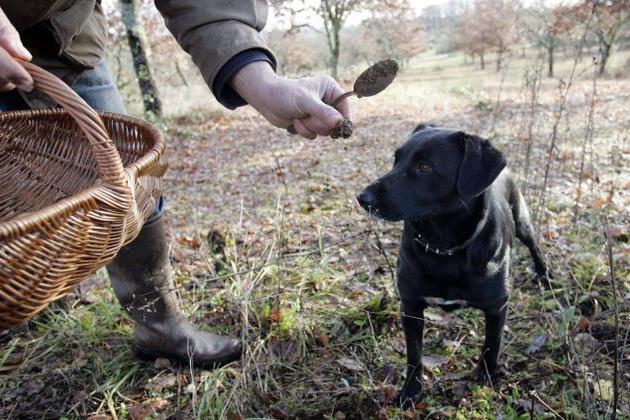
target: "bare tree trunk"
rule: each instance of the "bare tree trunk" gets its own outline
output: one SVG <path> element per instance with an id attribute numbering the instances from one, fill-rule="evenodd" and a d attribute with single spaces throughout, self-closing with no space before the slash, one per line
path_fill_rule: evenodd
<path id="1" fill-rule="evenodd" d="M 554 73 L 554 47 L 552 46 L 547 49 L 548 53 L 548 77 L 553 77 Z"/>
<path id="2" fill-rule="evenodd" d="M 160 100 L 150 71 L 145 48 L 142 41 L 140 24 L 137 19 L 136 10 L 134 0 L 120 0 L 122 20 L 126 29 L 126 33 L 133 60 L 134 68 L 138 81 L 142 97 L 144 109 L 147 114 L 159 117 L 163 114 Z"/>
<path id="3" fill-rule="evenodd" d="M 610 44 L 603 42 L 602 43 L 602 48 L 600 48 L 600 58 L 599 73 L 600 75 L 604 75 L 606 70 L 606 65 L 610 55 L 611 51 L 612 43 Z"/>
<path id="4" fill-rule="evenodd" d="M 338 67 L 340 52 L 340 25 L 333 21 L 332 27 L 333 25 L 332 31 L 333 39 L 332 37 L 331 64 L 331 76 L 336 79 L 338 79 Z"/>
<path id="5" fill-rule="evenodd" d="M 484 53 L 483 51 L 479 54 L 480 58 L 480 65 L 482 70 L 486 69 L 485 68 L 485 62 Z"/>
<path id="6" fill-rule="evenodd" d="M 503 51 L 502 48 L 499 48 L 497 52 L 496 69 L 497 73 L 498 72 L 501 70 L 502 58 Z"/>

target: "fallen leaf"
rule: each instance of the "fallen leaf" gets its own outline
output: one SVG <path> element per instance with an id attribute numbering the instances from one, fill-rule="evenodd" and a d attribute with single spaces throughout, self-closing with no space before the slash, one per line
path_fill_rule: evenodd
<path id="1" fill-rule="evenodd" d="M 172 367 L 171 361 L 170 360 L 166 358 L 165 358 L 160 357 L 156 358 L 154 363 L 154 367 L 161 370 L 168 369 Z"/>
<path id="2" fill-rule="evenodd" d="M 152 411 L 151 407 L 145 405 L 140 403 L 135 403 L 128 406 L 128 411 L 129 417 L 133 420 L 143 420 L 151 415 Z"/>
<path id="3" fill-rule="evenodd" d="M 255 387 L 254 392 L 261 402 L 266 405 L 272 405 L 274 402 L 274 398 L 270 395 Z"/>
<path id="4" fill-rule="evenodd" d="M 364 371 L 366 370 L 364 366 L 358 362 L 355 361 L 351 359 L 346 358 L 342 358 L 337 360 L 337 363 L 349 370 L 357 372 Z"/>
<path id="5" fill-rule="evenodd" d="M 451 393 L 452 391 L 453 397 L 457 400 L 461 400 L 465 397 L 467 390 L 467 382 L 465 381 L 456 381 L 458 382 L 454 382 L 451 388 Z"/>
<path id="6" fill-rule="evenodd" d="M 181 244 L 187 245 L 194 249 L 198 249 L 201 245 L 201 240 L 199 236 L 197 235 L 187 236 L 189 235 L 182 235 L 177 238 L 177 242 Z"/>
<path id="7" fill-rule="evenodd" d="M 628 242 L 630 239 L 630 229 L 626 224 L 625 226 L 621 225 L 611 225 L 608 230 L 608 235 L 613 238 L 622 242 Z"/>
<path id="8" fill-rule="evenodd" d="M 389 384 L 381 385 L 378 390 L 379 402 L 382 405 L 387 405 L 392 402 L 397 393 L 396 386 Z"/>
<path id="9" fill-rule="evenodd" d="M 608 195 L 609 196 L 601 196 L 596 198 L 591 202 L 590 207 L 596 209 L 600 209 L 605 206 L 611 203 L 612 199 L 612 196 Z"/>
<path id="10" fill-rule="evenodd" d="M 441 366 L 447 363 L 449 359 L 450 358 L 446 356 L 434 355 L 423 355 L 422 358 L 422 365 L 428 369 L 433 369 Z"/>
<path id="11" fill-rule="evenodd" d="M 150 379 L 148 383 L 144 389 L 151 390 L 174 387 L 176 384 L 176 376 L 173 374 L 167 374 Z"/>
<path id="12" fill-rule="evenodd" d="M 169 401 L 165 399 L 158 399 L 150 402 L 150 406 L 156 410 L 161 410 L 165 408 L 170 405 Z"/>
<path id="13" fill-rule="evenodd" d="M 104 415 L 98 414 L 96 415 L 88 416 L 86 420 L 112 420 L 112 417 L 108 415 Z"/>
<path id="14" fill-rule="evenodd" d="M 559 234 L 556 229 L 547 229 L 542 232 L 543 237 L 548 240 L 552 240 L 558 238 Z"/>
<path id="15" fill-rule="evenodd" d="M 280 308 L 277 306 L 270 310 L 269 317 L 270 322 L 273 322 L 278 323 L 282 320 L 282 316 Z"/>
<path id="16" fill-rule="evenodd" d="M 548 337 L 544 335 L 540 335 L 535 337 L 534 337 L 532 341 L 528 347 L 526 351 L 527 354 L 531 354 L 536 353 L 541 350 L 541 349 L 544 345 L 546 342 L 547 338 Z"/>
<path id="17" fill-rule="evenodd" d="M 321 345 L 326 347 L 329 343 L 329 337 L 323 332 L 318 335 L 318 340 Z"/>
<path id="18" fill-rule="evenodd" d="M 580 330 L 586 331 L 588 330 L 590 326 L 590 322 L 585 318 L 580 318 L 580 319 L 578 322 L 578 326 Z"/>
<path id="19" fill-rule="evenodd" d="M 585 354 L 590 354 L 594 352 L 601 347 L 602 343 L 594 337 L 587 333 L 578 333 L 573 339 L 574 346 L 577 352 Z"/>
<path id="20" fill-rule="evenodd" d="M 171 252 L 171 258 L 174 262 L 178 264 L 182 264 L 186 262 L 186 258 L 185 254 L 179 246 L 173 246 Z"/>
<path id="21" fill-rule="evenodd" d="M 282 407 L 278 406 L 273 406 L 269 408 L 269 413 L 274 419 L 283 420 L 289 417 L 287 410 Z"/>
<path id="22" fill-rule="evenodd" d="M 612 397 L 613 393 L 613 385 L 611 381 L 606 379 L 599 379 L 594 385 L 594 390 L 597 395 L 601 398 L 606 401 L 610 401 Z"/>
<path id="23" fill-rule="evenodd" d="M 424 319 L 429 321 L 434 322 L 439 325 L 447 325 L 448 323 L 446 319 L 443 315 L 430 311 L 426 311 L 424 315 Z"/>
<path id="24" fill-rule="evenodd" d="M 416 404 L 415 402 L 414 408 L 415 410 L 420 411 L 424 410 L 428 408 L 428 403 L 424 402 L 417 402 Z"/>

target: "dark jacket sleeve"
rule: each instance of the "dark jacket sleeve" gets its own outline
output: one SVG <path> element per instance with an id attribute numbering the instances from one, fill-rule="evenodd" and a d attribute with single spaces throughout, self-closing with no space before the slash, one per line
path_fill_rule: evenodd
<path id="1" fill-rule="evenodd" d="M 183 49 L 191 55 L 193 60 L 201 72 L 206 82 L 221 101 L 222 92 L 215 91 L 215 81 L 221 70 L 232 58 L 248 50 L 254 50 L 263 53 L 275 68 L 275 58 L 266 45 L 260 34 L 266 23 L 268 8 L 266 0 L 155 0 L 155 4 L 165 20 L 166 25 Z M 242 104 L 238 101 L 224 105 L 231 107 Z M 225 88 L 226 84 L 224 80 L 220 87 Z"/>

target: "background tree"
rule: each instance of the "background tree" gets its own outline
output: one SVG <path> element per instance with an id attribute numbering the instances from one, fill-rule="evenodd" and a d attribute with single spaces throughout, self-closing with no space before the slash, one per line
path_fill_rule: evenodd
<path id="1" fill-rule="evenodd" d="M 336 79 L 338 78 L 338 69 L 341 41 L 340 37 L 342 28 L 350 14 L 361 7 L 365 7 L 366 0 L 321 0 L 317 9 L 318 12 L 323 21 L 328 49 L 330 54 L 330 60 L 329 62 L 331 75 Z"/>
<path id="2" fill-rule="evenodd" d="M 269 46 L 274 52 L 277 62 L 277 69 L 280 74 L 303 74 L 311 71 L 318 67 L 317 34 L 307 29 L 292 30 L 286 31 L 275 29 L 267 33 L 266 40 Z"/>
<path id="3" fill-rule="evenodd" d="M 289 20 L 291 28 L 311 26 L 311 19 L 314 14 L 320 17 L 323 27 L 322 32 L 325 36 L 326 46 L 328 50 L 328 63 L 332 77 L 338 78 L 339 61 L 342 49 L 342 42 L 343 30 L 350 16 L 354 13 L 370 11 L 377 17 L 380 13 L 406 8 L 410 10 L 408 0 L 321 0 L 317 1 L 303 0 L 276 0 L 271 3 L 279 14 Z"/>
<path id="4" fill-rule="evenodd" d="M 487 52 L 495 51 L 497 55 L 497 72 L 501 67 L 504 54 L 510 50 L 517 42 L 519 33 L 517 29 L 521 7 L 520 1 L 495 0 L 478 0 L 470 7 L 462 12 L 459 19 L 457 29 L 456 45 L 468 55 L 479 56 L 481 68 L 485 70 L 485 57 Z"/>
<path id="5" fill-rule="evenodd" d="M 476 56 L 479 57 L 481 69 L 485 69 L 485 53 L 492 48 L 493 43 L 492 34 L 489 28 L 484 27 L 485 15 L 490 12 L 487 2 L 477 2 L 471 7 L 464 9 L 458 20 L 455 43 L 460 50 L 473 57 L 473 61 Z"/>
<path id="6" fill-rule="evenodd" d="M 424 26 L 416 16 L 407 1 L 399 3 L 398 7 L 391 8 L 363 21 L 361 25 L 365 29 L 363 39 L 358 42 L 365 42 L 373 47 L 373 61 L 385 57 L 395 58 L 404 64 L 413 57 L 426 49 L 426 40 Z"/>
<path id="7" fill-rule="evenodd" d="M 125 27 L 126 34 L 133 60 L 134 69 L 136 74 L 141 93 L 144 109 L 147 114 L 159 117 L 162 115 L 162 108 L 158 93 L 151 73 L 146 50 L 143 40 L 143 36 L 142 26 L 137 15 L 137 6 L 134 0 L 120 0 L 121 12 L 122 21 Z"/>
<path id="8" fill-rule="evenodd" d="M 425 42 L 428 48 L 432 49 L 438 54 L 454 52 L 457 49 L 456 38 L 457 27 L 459 19 L 468 6 L 468 2 L 464 0 L 452 0 L 445 3 L 432 5 L 423 8 L 420 14 L 419 19 L 422 24 L 426 38 Z"/>
<path id="9" fill-rule="evenodd" d="M 521 0 L 480 0 L 482 7 L 483 13 L 478 17 L 485 31 L 489 32 L 486 38 L 492 48 L 496 53 L 496 71 L 501 69 L 504 55 L 511 50 L 513 46 L 517 44 L 519 40 L 519 32 L 517 29 L 521 24 L 520 19 L 522 8 Z"/>
<path id="10" fill-rule="evenodd" d="M 542 1 L 526 9 L 523 21 L 528 37 L 538 46 L 544 50 L 547 56 L 548 71 L 547 72 L 549 77 L 553 77 L 554 73 L 554 54 L 566 35 L 570 32 L 573 27 L 575 22 L 570 16 L 570 8 L 563 4 L 559 4 L 553 7 L 549 7 Z"/>
<path id="11" fill-rule="evenodd" d="M 630 0 L 609 0 L 594 2 L 590 0 L 583 0 L 581 4 L 573 8 L 575 18 L 582 22 L 586 22 L 594 7 L 593 22 L 591 23 L 590 30 L 595 36 L 599 44 L 600 52 L 599 71 L 600 75 L 605 73 L 607 64 L 615 44 L 618 40 L 622 30 L 630 21 Z"/>

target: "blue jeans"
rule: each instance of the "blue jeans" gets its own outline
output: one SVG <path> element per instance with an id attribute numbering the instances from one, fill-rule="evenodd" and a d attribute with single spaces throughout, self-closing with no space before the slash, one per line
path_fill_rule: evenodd
<path id="1" fill-rule="evenodd" d="M 71 86 L 73 90 L 89 104 L 93 108 L 98 111 L 125 114 L 127 113 L 122 99 L 109 70 L 103 61 L 93 69 L 84 70 L 75 83 Z M 0 112 L 6 111 L 21 110 L 29 109 L 28 105 L 20 95 L 15 90 L 7 92 L 0 93 Z M 163 200 L 161 196 L 157 204 L 155 212 L 147 220 L 147 224 L 156 220 L 162 215 Z"/>

